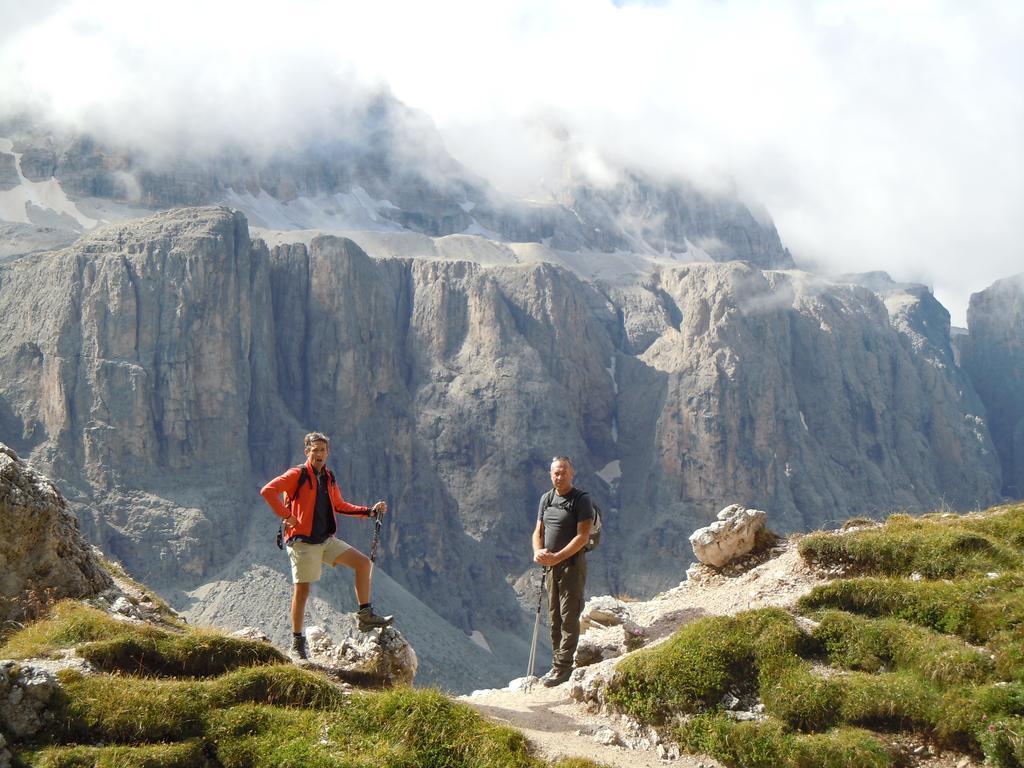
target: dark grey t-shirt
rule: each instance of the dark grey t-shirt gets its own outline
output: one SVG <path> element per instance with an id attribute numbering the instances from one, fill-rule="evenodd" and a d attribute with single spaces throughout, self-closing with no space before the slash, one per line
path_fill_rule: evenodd
<path id="1" fill-rule="evenodd" d="M 574 487 L 565 498 L 553 492 L 551 506 L 547 506 L 548 492 L 544 493 L 539 500 L 538 519 L 543 523 L 544 547 L 553 553 L 563 549 L 577 534 L 577 525 L 580 521 L 593 519 L 593 509 L 590 495 Z M 569 500 L 576 495 L 575 503 Z"/>

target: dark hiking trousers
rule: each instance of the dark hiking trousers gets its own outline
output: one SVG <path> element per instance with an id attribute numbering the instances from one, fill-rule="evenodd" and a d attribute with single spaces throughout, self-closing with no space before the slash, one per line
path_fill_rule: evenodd
<path id="1" fill-rule="evenodd" d="M 580 616 L 583 606 L 584 587 L 586 578 L 586 555 L 582 551 L 550 569 L 548 587 L 548 605 L 553 655 L 552 668 L 559 672 L 565 672 L 572 669 L 574 656 L 580 635 Z"/>

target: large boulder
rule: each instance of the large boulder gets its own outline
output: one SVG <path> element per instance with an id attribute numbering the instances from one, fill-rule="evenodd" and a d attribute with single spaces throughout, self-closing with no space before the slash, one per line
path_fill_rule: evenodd
<path id="1" fill-rule="evenodd" d="M 25 464 L 12 449 L 0 442 L 0 622 L 21 620 L 54 600 L 91 597 L 113 586 L 112 578 L 101 566 L 80 533 L 76 518 L 68 511 L 65 500 L 51 481 Z"/>
<path id="2" fill-rule="evenodd" d="M 340 644 L 335 644 L 330 637 L 322 628 L 313 626 L 307 629 L 311 665 L 342 681 L 366 687 L 388 687 L 412 684 L 418 665 L 418 659 L 413 648 L 397 629 L 390 627 L 345 638 Z"/>
<path id="3" fill-rule="evenodd" d="M 706 527 L 696 530 L 689 538 L 696 556 L 700 562 L 718 568 L 751 552 L 755 547 L 759 532 L 765 529 L 767 515 L 764 511 L 745 508 L 738 504 L 734 504 L 725 508 L 718 513 L 716 522 Z"/>

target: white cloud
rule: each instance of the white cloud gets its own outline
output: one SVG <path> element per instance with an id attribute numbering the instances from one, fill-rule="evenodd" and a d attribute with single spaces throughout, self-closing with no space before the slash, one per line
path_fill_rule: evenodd
<path id="1" fill-rule="evenodd" d="M 0 101 L 40 104 L 65 119 L 171 149 L 184 139 L 196 143 L 240 138 L 266 149 L 297 135 L 344 129 L 344 109 L 373 87 L 386 82 L 402 101 L 431 115 L 455 156 L 509 192 L 530 193 L 560 171 L 565 131 L 582 158 L 633 164 L 652 172 L 685 175 L 710 185 L 733 179 L 743 194 L 766 205 L 796 257 L 840 272 L 883 268 L 899 280 L 927 281 L 962 324 L 968 293 L 1021 268 L 1024 190 L 1024 6 L 1015 0 L 945 1 L 678 0 L 674 2 L 615 4 L 598 0 L 497 0 L 493 2 L 334 2 L 252 3 L 185 0 L 164 6 L 120 0 L 44 4 L 34 24 L 16 0 L 0 0 L 0 18 L 10 19 L 0 42 Z"/>

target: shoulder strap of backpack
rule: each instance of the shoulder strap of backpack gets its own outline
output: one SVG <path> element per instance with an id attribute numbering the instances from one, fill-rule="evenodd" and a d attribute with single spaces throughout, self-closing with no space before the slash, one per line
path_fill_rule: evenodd
<path id="1" fill-rule="evenodd" d="M 304 483 L 310 482 L 311 484 L 310 475 L 307 467 L 304 463 L 301 468 L 297 484 L 294 492 L 291 494 L 290 499 L 296 498 Z"/>

